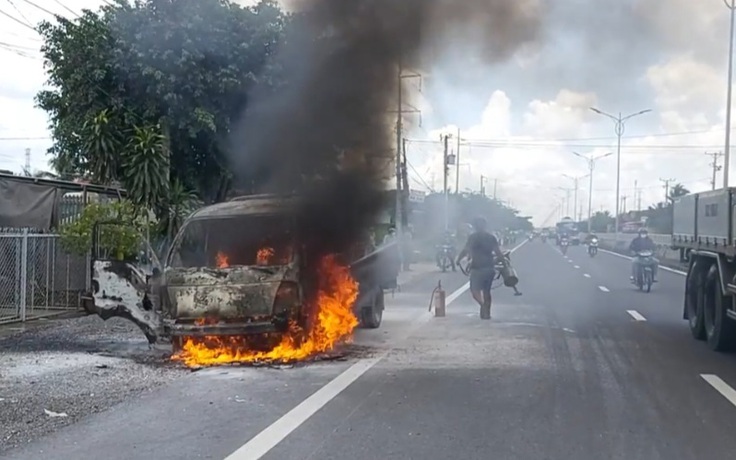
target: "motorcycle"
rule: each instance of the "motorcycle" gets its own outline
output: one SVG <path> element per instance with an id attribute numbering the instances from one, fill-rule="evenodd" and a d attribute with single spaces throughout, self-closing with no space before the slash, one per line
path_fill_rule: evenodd
<path id="1" fill-rule="evenodd" d="M 639 289 L 650 293 L 653 282 L 653 267 L 655 263 L 652 251 L 641 251 L 636 254 L 638 267 L 636 275 L 635 282 Z"/>
<path id="2" fill-rule="evenodd" d="M 541 238 L 542 243 L 546 243 L 547 237 L 546 235 L 542 235 Z"/>
<path id="3" fill-rule="evenodd" d="M 589 243 L 588 246 L 588 252 L 590 256 L 591 257 L 595 257 L 598 251 L 598 239 L 596 238 L 592 238 Z"/>
<path id="4" fill-rule="evenodd" d="M 560 242 L 560 247 L 563 255 L 566 255 L 569 244 L 568 240 L 566 239 L 562 239 Z"/>
<path id="5" fill-rule="evenodd" d="M 445 273 L 450 266 L 455 272 L 455 267 L 453 258 L 454 254 L 453 247 L 449 245 L 443 245 L 439 247 L 438 260 L 438 267 Z"/>

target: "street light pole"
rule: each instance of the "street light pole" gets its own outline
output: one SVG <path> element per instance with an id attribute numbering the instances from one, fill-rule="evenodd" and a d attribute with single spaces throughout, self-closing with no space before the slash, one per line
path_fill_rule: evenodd
<path id="1" fill-rule="evenodd" d="M 730 155 L 731 116 L 732 94 L 733 60 L 734 36 L 736 0 L 724 0 L 725 5 L 730 9 L 730 27 L 729 50 L 728 66 L 727 89 L 726 116 L 725 127 L 726 131 L 725 134 L 724 169 L 723 179 L 724 183 L 723 187 L 728 189 L 729 183 Z"/>
<path id="2" fill-rule="evenodd" d="M 591 233 L 592 227 L 591 225 L 592 209 L 593 177 L 594 168 L 597 160 L 607 157 L 613 154 L 613 152 L 611 152 L 594 157 L 592 156 L 588 157 L 580 154 L 576 152 L 571 152 L 575 155 L 585 160 L 588 165 L 589 171 L 589 182 L 588 205 L 588 214 L 587 218 L 588 224 L 588 233 Z"/>
<path id="3" fill-rule="evenodd" d="M 625 121 L 637 116 L 651 112 L 653 110 L 649 109 L 643 110 L 623 117 L 620 112 L 617 117 L 593 107 L 589 108 L 594 112 L 607 117 L 614 121 L 615 125 L 615 132 L 617 136 L 617 169 L 616 180 L 615 231 L 616 242 L 618 241 L 619 231 L 620 198 L 620 179 L 621 157 L 621 139 L 624 133 L 625 127 Z"/>

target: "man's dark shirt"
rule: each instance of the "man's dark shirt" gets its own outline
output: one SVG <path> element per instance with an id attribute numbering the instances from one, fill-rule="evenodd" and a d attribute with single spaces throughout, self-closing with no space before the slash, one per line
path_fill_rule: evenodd
<path id="1" fill-rule="evenodd" d="M 654 250 L 656 246 L 655 245 L 652 239 L 648 237 L 638 237 L 632 240 L 630 247 L 631 252 L 639 252 L 647 250 Z"/>
<path id="2" fill-rule="evenodd" d="M 498 242 L 495 236 L 485 231 L 472 233 L 468 238 L 466 246 L 471 259 L 470 269 L 485 269 L 494 267 L 494 252 L 498 246 Z"/>

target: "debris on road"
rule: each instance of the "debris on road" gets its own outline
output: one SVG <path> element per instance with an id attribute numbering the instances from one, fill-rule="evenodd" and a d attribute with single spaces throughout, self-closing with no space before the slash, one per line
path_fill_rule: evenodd
<path id="1" fill-rule="evenodd" d="M 93 413 L 101 412 L 129 398 L 154 389 L 182 375 L 183 369 L 169 363 L 170 350 L 149 350 L 148 345 L 136 326 L 126 320 L 116 319 L 105 322 L 95 315 L 77 318 L 52 321 L 0 338 L 0 421 L 0 457 L 5 450 L 24 444 Z"/>

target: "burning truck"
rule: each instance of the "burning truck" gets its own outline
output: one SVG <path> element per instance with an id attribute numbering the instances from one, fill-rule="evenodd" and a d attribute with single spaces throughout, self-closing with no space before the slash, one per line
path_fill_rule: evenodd
<path id="1" fill-rule="evenodd" d="M 184 222 L 162 263 L 154 259 L 147 267 L 138 260 L 122 260 L 101 255 L 97 236 L 103 223 L 98 226 L 93 237 L 92 291 L 83 298 L 84 309 L 105 319 L 117 316 L 127 318 L 139 326 L 150 342 L 171 342 L 175 358 L 189 365 L 256 362 L 287 362 L 304 359 L 330 350 L 350 337 L 355 327 L 379 328 L 384 307 L 384 290 L 395 288 L 400 265 L 399 249 L 394 242 L 376 248 L 367 241 L 355 243 L 347 253 L 321 254 L 314 252 L 299 220 L 300 197 L 293 196 L 252 195 L 200 208 Z"/>

